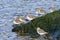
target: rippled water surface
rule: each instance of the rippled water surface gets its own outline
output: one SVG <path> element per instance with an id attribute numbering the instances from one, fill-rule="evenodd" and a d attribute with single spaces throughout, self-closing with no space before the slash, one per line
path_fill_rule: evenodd
<path id="1" fill-rule="evenodd" d="M 19 38 L 15 35 L 17 34 L 11 31 L 13 27 L 12 28 L 13 22 L 12 21 L 14 17 L 20 15 L 24 16 L 28 13 L 32 13 L 34 15 L 36 15 L 35 11 L 36 13 L 35 8 L 39 8 L 39 7 L 44 9 L 48 12 L 47 13 L 51 12 L 49 11 L 49 7 L 51 7 L 52 6 L 56 8 L 56 10 L 60 9 L 60 0 L 55 0 L 57 1 L 51 0 L 0 0 L 0 40 L 26 40 L 24 39 L 29 40 L 30 40 L 30 39 L 22 37 L 19 37 Z M 39 40 L 41 39 L 37 39 L 35 40 Z"/>

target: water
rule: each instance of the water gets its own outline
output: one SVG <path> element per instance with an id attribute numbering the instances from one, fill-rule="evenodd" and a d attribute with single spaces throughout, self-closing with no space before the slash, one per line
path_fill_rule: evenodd
<path id="1" fill-rule="evenodd" d="M 19 38 L 15 35 L 17 34 L 11 31 L 13 27 L 12 28 L 13 23 L 14 22 L 12 22 L 14 17 L 20 15 L 24 16 L 28 13 L 33 13 L 31 14 L 36 15 L 35 11 L 36 13 L 36 10 L 34 9 L 39 7 L 44 9 L 48 12 L 47 13 L 51 12 L 49 11 L 49 7 L 51 7 L 52 6 L 56 8 L 56 10 L 60 9 L 60 0 L 52 1 L 54 0 L 30 0 L 26 1 L 20 0 L 0 0 L 0 40 L 24 40 L 26 39 L 22 39 L 25 37 L 21 38 L 22 37 Z M 37 39 L 35 40 L 39 40 L 41 39 Z M 28 39 L 27 40 L 31 40 L 29 39 Z"/>

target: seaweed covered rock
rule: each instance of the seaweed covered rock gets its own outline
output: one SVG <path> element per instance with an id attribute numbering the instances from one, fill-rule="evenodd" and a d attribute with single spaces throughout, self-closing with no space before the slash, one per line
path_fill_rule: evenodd
<path id="1" fill-rule="evenodd" d="M 60 10 L 56 11 L 55 11 L 51 13 L 49 13 L 41 17 L 39 17 L 35 19 L 30 22 L 29 22 L 26 24 L 24 24 L 20 26 L 18 26 L 11 30 L 14 30 L 15 32 L 19 31 L 17 32 L 21 31 L 24 31 L 24 33 L 34 34 L 32 35 L 37 34 L 36 29 L 37 31 L 37 27 L 39 27 L 44 30 L 50 34 L 53 34 L 56 30 L 60 30 Z"/>

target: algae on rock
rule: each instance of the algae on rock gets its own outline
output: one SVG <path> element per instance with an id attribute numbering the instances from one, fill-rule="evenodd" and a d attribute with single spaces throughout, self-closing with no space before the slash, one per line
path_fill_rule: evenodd
<path id="1" fill-rule="evenodd" d="M 49 13 L 41 17 L 39 17 L 35 19 L 30 22 L 29 22 L 26 24 L 24 24 L 20 26 L 18 26 L 11 30 L 15 32 L 20 32 L 20 34 L 23 30 L 23 33 L 28 33 L 30 35 L 38 35 L 36 29 L 38 27 L 39 27 L 44 30 L 50 34 L 55 34 L 53 33 L 57 30 L 60 30 L 60 10 L 56 10 L 58 11 L 55 11 L 51 13 Z"/>

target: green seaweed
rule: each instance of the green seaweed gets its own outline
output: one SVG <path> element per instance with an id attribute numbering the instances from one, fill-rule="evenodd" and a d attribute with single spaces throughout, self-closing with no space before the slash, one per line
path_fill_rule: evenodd
<path id="1" fill-rule="evenodd" d="M 57 30 L 60 30 L 60 10 L 56 10 L 58 11 L 55 11 L 51 13 L 49 13 L 41 17 L 39 17 L 35 19 L 31 20 L 31 22 L 29 22 L 26 24 L 19 26 L 18 26 L 15 28 L 14 29 L 15 32 L 23 31 L 25 31 L 22 33 L 28 33 L 30 35 L 38 35 L 36 30 L 37 28 L 38 27 L 39 27 L 44 30 L 50 34 L 55 34 L 53 33 Z M 20 32 L 20 33 L 21 33 L 22 32 Z"/>

